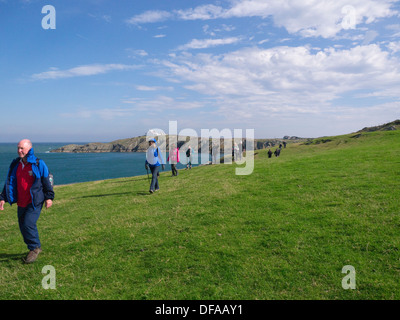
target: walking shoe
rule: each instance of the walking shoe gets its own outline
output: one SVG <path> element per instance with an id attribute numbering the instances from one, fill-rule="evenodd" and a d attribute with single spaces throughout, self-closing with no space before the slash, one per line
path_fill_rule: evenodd
<path id="1" fill-rule="evenodd" d="M 153 190 L 149 190 L 150 194 L 151 193 L 155 192 Z"/>
<path id="2" fill-rule="evenodd" d="M 40 252 L 41 254 L 42 250 L 41 248 L 37 248 L 33 250 L 32 250 L 29 252 L 24 260 L 24 261 L 26 264 L 33 263 L 37 258 Z"/>

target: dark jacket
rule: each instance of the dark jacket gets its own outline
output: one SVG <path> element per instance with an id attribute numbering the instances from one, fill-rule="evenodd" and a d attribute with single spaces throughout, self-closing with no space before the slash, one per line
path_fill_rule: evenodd
<path id="1" fill-rule="evenodd" d="M 36 158 L 32 147 L 27 156 L 27 162 L 32 165 L 32 172 L 35 177 L 35 180 L 30 190 L 32 201 L 33 208 L 42 207 L 45 200 L 54 200 L 54 192 L 49 179 L 49 171 L 44 161 Z M 7 202 L 11 205 L 17 202 L 18 198 L 17 185 L 17 179 L 16 175 L 18 166 L 20 162 L 21 158 L 14 159 L 10 165 L 6 181 L 2 192 L 0 195 L 0 200 L 3 200 Z"/>

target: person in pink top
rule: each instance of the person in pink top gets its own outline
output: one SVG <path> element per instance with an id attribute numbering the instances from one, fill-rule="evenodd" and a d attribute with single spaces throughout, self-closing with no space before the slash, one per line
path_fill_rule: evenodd
<path id="1" fill-rule="evenodd" d="M 177 163 L 180 161 L 179 158 L 179 150 L 176 146 L 176 144 L 172 144 L 168 158 L 169 163 L 171 164 L 172 176 L 176 176 L 178 175 L 178 171 L 176 168 Z"/>

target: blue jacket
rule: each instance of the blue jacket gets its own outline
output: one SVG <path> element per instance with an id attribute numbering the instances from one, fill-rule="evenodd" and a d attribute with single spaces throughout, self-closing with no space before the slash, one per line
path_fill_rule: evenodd
<path id="1" fill-rule="evenodd" d="M 37 160 L 32 147 L 27 156 L 27 162 L 32 165 L 32 172 L 35 177 L 35 180 L 30 190 L 32 201 L 33 208 L 42 207 L 45 200 L 54 200 L 54 192 L 49 179 L 49 171 L 43 160 Z M 0 199 L 12 204 L 17 202 L 18 198 L 17 185 L 17 179 L 16 174 L 21 158 L 18 157 L 12 161 L 11 165 L 10 165 L 6 181 L 2 192 L 0 195 Z"/>
<path id="2" fill-rule="evenodd" d="M 151 167 L 156 167 L 162 165 L 160 164 L 165 164 L 164 160 L 162 156 L 161 152 L 159 152 L 159 148 L 156 146 L 154 147 L 149 147 L 146 154 L 146 161 L 145 163 Z"/>

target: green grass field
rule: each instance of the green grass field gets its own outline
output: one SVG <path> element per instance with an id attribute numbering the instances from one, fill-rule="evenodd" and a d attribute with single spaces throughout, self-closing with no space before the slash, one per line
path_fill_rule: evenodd
<path id="1" fill-rule="evenodd" d="M 178 177 L 171 177 L 171 172 L 162 172 L 160 179 L 161 190 L 153 195 L 148 194 L 149 185 L 147 175 L 143 176 L 55 187 L 56 197 L 53 208 L 43 211 L 38 223 L 43 252 L 33 265 L 25 265 L 20 261 L 27 251 L 18 228 L 16 206 L 6 208 L 0 215 L 0 299 L 227 299 L 253 300 L 278 299 L 400 299 L 400 130 L 383 132 L 364 133 L 356 138 L 353 134 L 335 137 L 314 140 L 311 144 L 289 144 L 279 157 L 268 158 L 265 150 L 256 150 L 254 173 L 247 176 L 235 176 L 235 164 L 204 166 L 181 172 Z M 42 267 L 52 265 L 56 271 L 56 290 L 42 288 Z M 343 290 L 342 284 L 344 265 L 352 265 L 356 271 L 356 289 Z"/>

